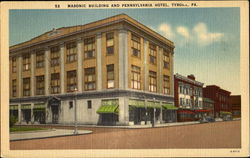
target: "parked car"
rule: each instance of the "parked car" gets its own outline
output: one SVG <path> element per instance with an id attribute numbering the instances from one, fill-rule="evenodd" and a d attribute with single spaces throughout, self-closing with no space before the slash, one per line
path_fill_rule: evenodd
<path id="1" fill-rule="evenodd" d="M 228 121 L 232 120 L 232 117 L 230 116 L 225 116 L 224 118 L 223 116 L 223 121 Z"/>
<path id="2" fill-rule="evenodd" d="M 199 122 L 202 123 L 208 123 L 209 121 L 204 117 L 200 119 Z"/>
<path id="3" fill-rule="evenodd" d="M 215 119 L 214 118 L 210 116 L 206 116 L 206 120 L 209 122 L 215 122 Z"/>
<path id="4" fill-rule="evenodd" d="M 215 118 L 215 121 L 219 122 L 217 121 L 223 121 L 223 119 L 221 118 Z"/>

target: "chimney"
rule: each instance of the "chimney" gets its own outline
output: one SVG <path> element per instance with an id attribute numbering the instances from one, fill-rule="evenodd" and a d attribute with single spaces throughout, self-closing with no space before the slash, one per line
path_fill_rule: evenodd
<path id="1" fill-rule="evenodd" d="M 187 76 L 189 79 L 195 80 L 195 76 L 192 74 L 191 74 Z"/>

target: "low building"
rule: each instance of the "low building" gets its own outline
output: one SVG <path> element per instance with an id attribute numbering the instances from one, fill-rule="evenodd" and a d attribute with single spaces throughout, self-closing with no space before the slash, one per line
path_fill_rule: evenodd
<path id="1" fill-rule="evenodd" d="M 240 118 L 241 116 L 241 96 L 239 95 L 231 95 L 230 98 L 230 103 L 232 115 L 233 118 Z"/>
<path id="2" fill-rule="evenodd" d="M 208 98 L 214 101 L 214 116 L 215 118 L 220 117 L 225 117 L 222 115 L 230 115 L 231 111 L 230 106 L 229 99 L 231 92 L 228 91 L 223 89 L 218 86 L 214 85 L 209 85 L 204 88 L 203 87 L 203 91 L 204 97 Z"/>
<path id="3" fill-rule="evenodd" d="M 203 109 L 203 94 L 202 90 L 204 83 L 199 82 L 195 80 L 195 76 L 193 75 L 189 75 L 186 77 L 181 75 L 177 73 L 177 74 L 174 75 L 174 91 L 175 101 L 175 105 L 179 108 L 177 112 L 178 121 L 192 121 L 200 119 L 203 115 L 205 111 Z"/>
<path id="4" fill-rule="evenodd" d="M 151 123 L 154 119 L 156 123 L 176 121 L 176 108 L 174 105 L 174 77 L 173 73 L 174 43 L 130 17 L 124 14 L 120 14 L 109 18 L 83 25 L 54 29 L 30 40 L 10 47 L 10 112 L 17 117 L 20 124 L 41 123 L 50 123 L 73 124 L 76 116 L 77 123 L 84 124 L 122 125 Z"/>
<path id="5" fill-rule="evenodd" d="M 214 101 L 208 98 L 203 97 L 203 109 L 207 111 L 206 115 L 211 116 L 213 119 L 214 115 Z"/>

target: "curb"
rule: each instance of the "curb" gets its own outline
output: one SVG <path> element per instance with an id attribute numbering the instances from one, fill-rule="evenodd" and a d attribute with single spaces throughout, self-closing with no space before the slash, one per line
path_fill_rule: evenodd
<path id="1" fill-rule="evenodd" d="M 58 137 L 73 136 L 85 135 L 93 133 L 92 131 L 88 131 L 84 133 L 80 133 L 76 135 L 74 134 L 69 134 L 57 135 L 51 136 L 39 137 L 27 138 L 23 138 L 13 139 L 9 141 L 20 141 L 27 140 L 40 139 L 53 138 Z"/>

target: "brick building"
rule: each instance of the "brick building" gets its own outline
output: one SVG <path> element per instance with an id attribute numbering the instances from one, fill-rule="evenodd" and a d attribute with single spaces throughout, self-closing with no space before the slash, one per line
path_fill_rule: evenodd
<path id="1" fill-rule="evenodd" d="M 230 103 L 232 115 L 234 118 L 240 118 L 241 116 L 241 96 L 239 95 L 231 95 L 230 98 Z"/>
<path id="2" fill-rule="evenodd" d="M 156 122 L 171 122 L 176 120 L 174 102 L 174 82 L 173 69 L 174 43 L 123 13 L 109 18 L 83 25 L 54 29 L 30 40 L 10 47 L 10 112 L 17 117 L 20 124 L 27 123 L 74 123 L 74 108 L 77 107 L 77 119 L 80 124 L 109 124 L 114 125 L 143 124 L 152 122 L 155 117 Z"/>
<path id="3" fill-rule="evenodd" d="M 189 75 L 186 77 L 181 75 L 177 73 L 177 74 L 174 75 L 174 91 L 175 101 L 175 105 L 179 108 L 177 112 L 178 114 L 178 121 L 191 121 L 199 119 L 205 111 L 203 109 L 203 94 L 202 90 L 204 83 L 199 82 L 195 80 L 195 76 L 193 75 Z"/>
<path id="4" fill-rule="evenodd" d="M 214 85 L 209 85 L 204 88 L 203 87 L 203 91 L 204 97 L 208 98 L 214 101 L 214 117 L 221 117 L 219 116 L 223 113 L 227 113 L 228 115 L 228 111 L 230 113 L 231 111 L 229 99 L 231 92 L 228 91 L 223 89 L 218 86 Z"/>

